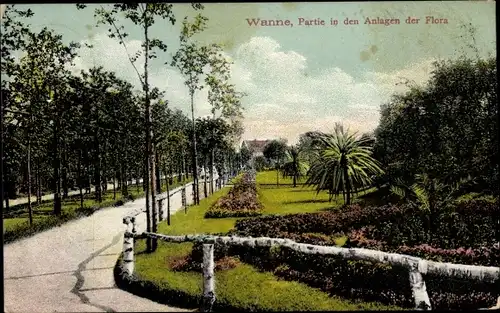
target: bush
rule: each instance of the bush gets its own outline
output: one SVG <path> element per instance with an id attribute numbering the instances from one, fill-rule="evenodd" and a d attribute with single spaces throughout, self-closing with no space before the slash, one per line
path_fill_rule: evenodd
<path id="1" fill-rule="evenodd" d="M 328 212 L 305 214 L 294 214 L 283 216 L 268 216 L 259 218 L 239 220 L 231 234 L 240 236 L 288 238 L 300 242 L 318 245 L 332 245 L 336 236 L 343 233 L 348 233 L 347 247 L 366 248 L 411 255 L 440 262 L 494 266 L 500 266 L 500 246 L 492 244 L 497 241 L 499 208 L 497 204 L 484 201 L 463 202 L 451 210 L 432 217 L 412 206 L 387 206 L 362 208 L 357 205 L 345 206 L 338 212 Z M 326 291 L 369 301 L 374 300 L 407 307 L 414 307 L 406 269 L 360 261 L 347 261 L 332 257 L 305 255 L 286 249 L 279 249 L 279 254 L 259 249 L 252 249 L 252 253 L 232 251 L 243 256 L 242 260 L 272 271 L 277 275 L 286 279 L 297 280 Z M 474 309 L 491 306 L 500 292 L 500 280 L 495 284 L 459 280 L 436 276 L 426 275 L 425 280 L 433 308 L 440 309 Z M 433 232 L 429 239 L 429 229 Z M 219 256 L 224 252 L 220 249 Z"/>
<path id="2" fill-rule="evenodd" d="M 236 234 L 243 236 L 257 236 L 279 237 L 286 233 L 292 234 L 315 233 L 330 235 L 337 233 L 347 233 L 353 230 L 358 230 L 364 227 L 369 227 L 365 232 L 367 237 L 376 240 L 385 242 L 386 245 L 394 247 L 405 245 L 412 246 L 424 243 L 445 248 L 454 248 L 467 247 L 478 248 L 499 241 L 500 229 L 500 213 L 498 204 L 487 202 L 474 201 L 469 203 L 463 203 L 450 212 L 444 212 L 437 216 L 430 216 L 413 206 L 399 206 L 387 205 L 379 207 L 369 207 L 363 208 L 358 205 L 345 206 L 338 212 L 328 212 L 293 214 L 278 216 L 269 216 L 253 219 L 247 219 L 238 221 L 235 226 Z"/>

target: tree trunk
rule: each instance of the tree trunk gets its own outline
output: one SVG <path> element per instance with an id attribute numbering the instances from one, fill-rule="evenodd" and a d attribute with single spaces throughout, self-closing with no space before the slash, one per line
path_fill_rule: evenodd
<path id="1" fill-rule="evenodd" d="M 165 174 L 167 182 L 166 186 L 167 196 L 167 224 L 170 225 L 170 189 L 169 183 L 171 183 L 167 180 L 167 176 L 171 175 L 171 171 L 167 172 L 166 170 L 165 173 Z"/>
<path id="2" fill-rule="evenodd" d="M 29 220 L 29 225 L 32 226 L 33 224 L 33 211 L 31 201 L 31 144 L 30 137 L 28 134 L 28 144 L 27 161 L 28 181 L 28 200 Z"/>
<path id="3" fill-rule="evenodd" d="M 163 163 L 163 170 L 165 174 L 165 183 L 167 187 L 167 192 L 169 189 L 168 190 L 169 186 L 169 183 L 168 174 L 166 162 L 165 163 L 164 165 Z"/>
<path id="4" fill-rule="evenodd" d="M 204 169 L 204 197 L 206 198 L 208 197 L 207 186 L 207 169 L 206 162 L 205 160 Z"/>
<path id="5" fill-rule="evenodd" d="M 192 141 L 193 163 L 193 189 L 195 200 L 195 205 L 199 205 L 199 194 L 198 171 L 197 153 L 196 140 L 196 124 L 194 114 L 194 91 L 190 92 L 191 101 L 191 105 L 192 125 L 192 129 L 193 137 Z"/>
<path id="6" fill-rule="evenodd" d="M 182 162 L 179 158 L 177 161 L 177 173 L 178 177 L 177 175 L 178 180 L 177 178 L 178 183 L 181 183 L 183 180 L 183 176 L 182 172 L 183 168 L 182 166 Z"/>
<path id="7" fill-rule="evenodd" d="M 144 71 L 144 85 L 145 99 L 146 129 L 146 134 L 147 156 L 149 160 L 150 174 L 151 184 L 151 207 L 150 214 L 152 222 L 150 226 L 151 231 L 155 233 L 157 232 L 156 191 L 156 172 L 154 148 L 152 143 L 153 139 L 152 121 L 151 110 L 151 105 L 149 97 L 148 72 L 149 50 L 149 39 L 148 34 L 149 26 L 144 25 L 144 48 L 145 52 Z M 157 240 L 152 240 L 151 243 L 147 243 L 148 251 L 153 252 L 157 249 Z M 147 23 L 147 14 L 148 10 L 147 7 L 144 16 L 144 22 Z M 149 206 L 149 201 L 147 201 L 147 206 Z"/>
<path id="8" fill-rule="evenodd" d="M 121 191 L 122 197 L 124 197 L 128 196 L 128 186 L 126 174 L 124 173 L 123 166 L 123 162 L 121 159 L 120 164 L 120 169 L 121 187 Z M 139 186 L 138 181 L 137 182 L 137 186 Z"/>
<path id="9" fill-rule="evenodd" d="M 37 158 L 36 157 L 37 161 L 36 180 L 36 199 L 37 204 L 41 204 L 41 183 L 40 166 L 40 162 L 38 156 Z"/>
<path id="10" fill-rule="evenodd" d="M 159 160 L 159 156 L 157 151 L 156 150 L 155 155 L 156 162 L 158 166 L 156 166 L 156 180 L 157 194 L 159 194 L 162 192 L 161 183 L 160 169 Z M 166 173 L 165 174 L 166 176 Z"/>
<path id="11" fill-rule="evenodd" d="M 66 146 L 67 145 L 63 144 L 64 149 L 63 153 L 63 157 L 62 176 L 62 181 L 63 193 L 62 198 L 67 200 L 69 192 L 68 179 L 68 168 L 67 151 Z"/>
<path id="12" fill-rule="evenodd" d="M 9 210 L 10 207 L 9 198 L 8 194 L 5 192 L 4 191 L 5 198 L 5 202 L 6 210 Z"/>
<path id="13" fill-rule="evenodd" d="M 138 178 L 142 175 L 139 174 L 135 174 L 137 175 L 136 180 L 136 185 L 137 193 L 139 193 L 140 187 L 140 178 Z M 144 185 L 143 186 L 144 188 Z"/>
<path id="14" fill-rule="evenodd" d="M 182 149 L 182 164 L 183 180 L 184 182 L 187 178 L 188 179 L 188 171 L 185 158 L 185 154 L 184 147 Z"/>
<path id="15" fill-rule="evenodd" d="M 104 140 L 103 146 L 104 146 L 103 156 L 102 177 L 102 193 L 104 196 L 107 192 L 108 180 L 108 166 L 107 157 L 106 157 L 108 152 L 107 147 L 107 140 Z"/>
<path id="16" fill-rule="evenodd" d="M 345 185 L 346 193 L 346 204 L 349 205 L 351 204 L 351 188 L 349 179 L 347 166 L 344 166 Z"/>
<path id="17" fill-rule="evenodd" d="M 113 177 L 113 182 L 112 180 L 113 188 L 113 200 L 116 200 L 116 179 L 115 175 L 116 177 L 116 173 Z"/>
<path id="18" fill-rule="evenodd" d="M 53 167 L 54 173 L 54 215 L 60 216 L 62 212 L 62 207 L 60 193 L 60 169 L 59 148 L 59 144 L 58 140 L 59 136 L 58 131 L 58 126 L 59 122 L 57 117 L 55 122 L 54 120 L 54 125 L 53 129 L 54 133 L 53 143 L 54 161 Z"/>
<path id="19" fill-rule="evenodd" d="M 82 151 L 81 148 L 79 152 L 78 165 L 78 184 L 80 199 L 80 208 L 83 209 L 83 201 L 84 203 L 83 196 L 83 188 L 82 184 L 83 180 L 82 169 Z"/>
<path id="20" fill-rule="evenodd" d="M 213 168 L 214 170 L 214 157 L 215 149 L 212 149 L 210 157 L 210 193 L 213 194 L 214 192 L 214 173 Z"/>
<path id="21" fill-rule="evenodd" d="M 95 198 L 100 204 L 102 201 L 101 180 L 101 158 L 100 154 L 99 133 L 97 127 L 94 134 L 94 145 L 96 153 L 96 157 L 94 166 L 95 166 L 94 176 L 95 184 Z M 98 124 L 99 122 L 98 117 L 97 106 L 96 108 L 96 118 Z"/>
<path id="22" fill-rule="evenodd" d="M 277 176 L 277 187 L 279 187 L 279 165 L 276 166 Z"/>
<path id="23" fill-rule="evenodd" d="M 149 183 L 148 180 L 149 182 L 149 160 L 150 159 L 146 158 L 144 164 L 144 168 L 142 178 L 143 179 L 142 183 L 143 187 L 143 190 L 145 193 L 147 189 L 148 191 L 147 187 Z M 147 157 L 147 153 L 146 151 L 146 155 Z"/>
<path id="24" fill-rule="evenodd" d="M 146 228 L 148 232 L 152 232 L 152 219 L 151 208 L 149 198 L 150 200 L 150 195 L 149 190 L 150 186 L 149 183 L 145 183 L 144 182 L 149 182 L 149 164 L 150 159 L 148 157 L 148 149 L 146 144 L 146 161 L 148 164 L 146 171 L 144 171 L 143 186 L 145 187 L 146 212 Z M 150 239 L 146 239 L 147 252 L 152 252 L 152 240 Z"/>

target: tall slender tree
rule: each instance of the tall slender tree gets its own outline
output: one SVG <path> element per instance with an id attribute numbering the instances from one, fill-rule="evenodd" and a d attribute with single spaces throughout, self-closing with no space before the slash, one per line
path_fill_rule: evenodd
<path id="1" fill-rule="evenodd" d="M 192 136 L 193 181 L 195 187 L 193 190 L 195 204 L 199 204 L 199 192 L 198 169 L 197 150 L 196 135 L 196 126 L 194 98 L 196 91 L 200 90 L 204 88 L 201 78 L 206 72 L 205 68 L 208 63 L 209 51 L 209 47 L 201 45 L 194 40 L 193 36 L 206 28 L 206 24 L 207 18 L 198 13 L 193 22 L 189 22 L 187 17 L 184 19 L 180 37 L 181 46 L 173 58 L 171 65 L 177 67 L 185 78 L 185 84 L 188 88 L 191 104 Z"/>
<path id="2" fill-rule="evenodd" d="M 176 21 L 172 8 L 172 4 L 162 3 L 137 3 L 125 4 L 113 4 L 107 7 L 101 6 L 95 9 L 95 15 L 98 19 L 98 24 L 104 24 L 110 26 L 108 34 L 110 38 L 116 38 L 126 51 L 130 62 L 137 74 L 144 94 L 144 104 L 146 143 L 146 149 L 145 154 L 147 161 L 146 172 L 145 170 L 146 192 L 147 230 L 157 232 L 158 213 L 156 209 L 156 163 L 153 142 L 153 136 L 149 76 L 149 72 L 148 65 L 150 60 L 157 57 L 156 49 L 167 52 L 167 46 L 163 41 L 158 38 L 152 38 L 150 30 L 158 18 L 170 21 L 173 26 Z M 125 40 L 128 36 L 124 26 L 118 24 L 118 19 L 121 14 L 135 25 L 140 27 L 143 37 L 142 51 L 138 51 L 133 57 L 129 52 Z M 157 240 L 151 240 L 147 239 L 147 251 L 156 251 Z M 141 54 L 144 58 L 143 73 L 141 74 L 136 66 L 136 62 Z M 199 9 L 203 7 L 199 4 L 193 4 L 194 9 Z M 77 4 L 78 9 L 85 8 L 85 5 Z M 151 201 L 149 201 L 149 192 L 151 196 Z"/>

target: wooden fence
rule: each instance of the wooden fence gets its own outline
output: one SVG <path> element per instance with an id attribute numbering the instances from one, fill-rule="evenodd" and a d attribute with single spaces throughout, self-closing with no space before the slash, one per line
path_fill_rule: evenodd
<path id="1" fill-rule="evenodd" d="M 493 282 L 500 280 L 500 267 L 477 266 L 437 262 L 427 260 L 412 256 L 360 248 L 345 248 L 333 246 L 322 246 L 300 243 L 287 239 L 263 237 L 254 238 L 250 237 L 220 236 L 200 235 L 196 234 L 179 236 L 171 236 L 147 232 L 138 233 L 135 221 L 135 216 L 143 211 L 130 215 L 123 219 L 126 229 L 124 234 L 123 259 L 125 271 L 129 275 L 134 274 L 134 240 L 148 237 L 172 243 L 195 242 L 203 244 L 203 304 L 201 309 L 206 312 L 211 310 L 216 298 L 215 294 L 214 261 L 214 244 L 245 246 L 250 248 L 255 247 L 270 247 L 275 246 L 286 247 L 305 254 L 314 254 L 340 256 L 345 259 L 352 260 L 362 260 L 400 266 L 407 268 L 409 272 L 409 279 L 415 303 L 415 308 L 421 310 L 431 310 L 431 305 L 422 274 L 442 275 L 457 278 Z M 497 305 L 489 309 L 500 309 L 500 296 Z M 170 208 L 167 206 L 167 216 L 168 222 L 170 217 Z M 176 193 L 186 189 L 185 188 L 170 194 L 170 196 Z M 228 181 L 226 180 L 219 187 L 221 188 Z"/>

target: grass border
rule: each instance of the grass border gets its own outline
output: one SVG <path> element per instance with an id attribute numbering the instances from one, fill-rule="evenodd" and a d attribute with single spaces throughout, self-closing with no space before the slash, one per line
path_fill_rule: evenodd
<path id="1" fill-rule="evenodd" d="M 21 226 L 13 230 L 7 230 L 2 234 L 3 240 L 4 245 L 23 239 L 29 238 L 39 233 L 49 230 L 53 228 L 60 227 L 65 224 L 74 221 L 93 215 L 94 213 L 103 208 L 88 207 L 84 207 L 84 210 L 79 210 L 70 214 L 64 213 L 60 216 L 50 216 L 46 218 L 39 222 L 34 221 L 33 227 L 25 227 Z"/>
<path id="2" fill-rule="evenodd" d="M 124 268 L 123 255 L 122 251 L 113 269 L 113 274 L 116 286 L 120 289 L 140 297 L 148 299 L 161 304 L 172 306 L 196 312 L 200 312 L 200 308 L 203 300 L 202 294 L 195 296 L 182 291 L 165 287 L 159 286 L 152 282 L 147 280 L 143 280 L 134 272 L 130 277 L 126 272 Z M 216 299 L 216 300 L 213 306 L 213 311 L 222 312 L 248 312 L 248 310 L 233 306 Z"/>
<path id="3" fill-rule="evenodd" d="M 64 210 L 60 216 L 51 215 L 38 222 L 35 220 L 33 226 L 19 226 L 12 230 L 7 230 L 2 232 L 3 245 L 9 244 L 24 239 L 29 238 L 43 232 L 63 225 L 67 223 L 91 216 L 96 212 L 100 210 L 112 207 L 119 207 L 124 205 L 127 203 L 136 201 L 143 198 L 145 192 L 141 191 L 138 196 L 136 195 L 132 198 L 129 196 L 114 200 L 112 205 L 104 206 L 95 205 L 91 206 L 85 206 L 83 208 L 77 208 L 72 212 L 64 212 Z M 170 192 L 174 189 L 178 188 L 193 182 L 188 180 L 183 183 L 173 188 Z M 4 228 L 4 218 L 2 215 L 2 231 Z M 47 202 L 53 202 L 53 200 L 44 200 Z M 179 182 L 175 182 L 170 187 L 175 184 Z M 24 204 L 17 204 L 19 205 L 25 205 Z M 121 201 L 119 205 L 117 204 Z M 161 192 L 165 193 L 166 191 Z"/>

